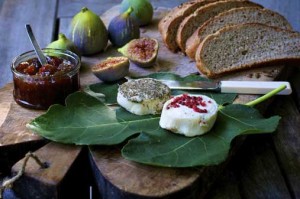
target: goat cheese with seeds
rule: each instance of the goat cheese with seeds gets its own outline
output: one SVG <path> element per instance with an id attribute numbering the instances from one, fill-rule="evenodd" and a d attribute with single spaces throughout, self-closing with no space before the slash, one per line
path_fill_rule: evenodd
<path id="1" fill-rule="evenodd" d="M 118 104 L 130 112 L 137 115 L 156 114 L 160 114 L 165 102 L 170 99 L 171 91 L 169 87 L 161 82 L 151 78 L 143 78 L 141 79 L 131 80 L 121 85 L 118 90 L 117 99 Z"/>
<path id="2" fill-rule="evenodd" d="M 159 123 L 162 128 L 169 130 L 175 133 L 181 134 L 189 137 L 201 135 L 211 130 L 215 122 L 217 117 L 218 107 L 217 103 L 212 99 L 204 95 L 192 95 L 184 94 L 182 95 L 176 96 L 166 102 L 164 105 Z"/>

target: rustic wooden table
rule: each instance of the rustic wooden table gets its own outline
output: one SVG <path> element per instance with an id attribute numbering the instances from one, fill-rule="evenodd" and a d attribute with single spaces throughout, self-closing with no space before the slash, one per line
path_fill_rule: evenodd
<path id="1" fill-rule="evenodd" d="M 219 177 L 211 188 L 206 198 L 276 198 L 300 198 L 300 115 L 299 111 L 300 87 L 300 68 L 292 68 L 293 73 L 289 77 L 294 92 L 291 96 L 277 97 L 269 107 L 266 114 L 277 114 L 283 117 L 276 133 L 271 135 L 257 136 L 248 136 L 242 147 L 234 157 L 226 169 Z M 109 0 L 111 1 L 99 0 L 78 1 L 70 0 L 52 0 L 48 1 L 44 0 L 0 0 L 0 38 L 1 42 L 0 49 L 0 59 L 1 63 L 0 72 L 0 88 L 4 86 L 8 83 L 12 82 L 12 76 L 10 70 L 10 63 L 14 57 L 32 48 L 24 29 L 24 24 L 30 23 L 42 48 L 56 38 L 59 32 L 65 29 L 64 24 L 84 6 L 89 8 L 100 15 L 108 9 L 115 5 L 119 4 L 121 0 Z M 267 8 L 277 11 L 286 17 L 296 31 L 300 31 L 300 0 L 254 0 Z M 173 7 L 185 1 L 183 0 L 168 0 L 162 1 L 156 0 L 152 0 L 153 6 L 168 7 Z M 0 179 L 7 175 L 7 171 L 3 165 L 0 165 Z M 7 198 L 16 198 L 8 193 Z M 88 198 L 88 195 L 82 194 L 84 198 Z M 2 153 L 1 158 L 7 158 Z M 0 160 L 0 164 L 6 161 Z"/>

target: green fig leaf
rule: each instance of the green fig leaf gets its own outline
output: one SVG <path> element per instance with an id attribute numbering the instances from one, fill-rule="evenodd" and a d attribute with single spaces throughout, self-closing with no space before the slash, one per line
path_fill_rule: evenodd
<path id="1" fill-rule="evenodd" d="M 118 120 L 116 116 L 116 111 L 114 111 L 97 99 L 83 92 L 77 92 L 68 96 L 66 100 L 66 106 L 58 105 L 51 106 L 47 112 L 30 122 L 27 127 L 42 136 L 50 140 L 63 143 L 73 143 L 79 145 L 110 145 L 119 144 L 129 137 L 139 132 L 129 127 L 139 125 L 140 121 L 132 119 L 128 121 L 124 121 L 121 116 Z"/>
<path id="2" fill-rule="evenodd" d="M 145 132 L 140 134 L 137 138 L 131 140 L 123 147 L 122 152 L 123 157 L 136 162 L 158 166 L 171 167 L 186 167 L 201 166 L 216 165 L 224 161 L 228 156 L 231 142 L 236 136 L 250 134 L 270 133 L 274 131 L 278 124 L 280 117 L 276 116 L 266 119 L 265 119 L 259 114 L 257 110 L 247 106 L 234 104 L 235 105 L 228 105 L 219 111 L 217 120 L 213 129 L 208 133 L 203 135 L 190 138 L 175 134 L 160 128 L 150 134 Z"/>
<path id="3" fill-rule="evenodd" d="M 210 165 L 218 164 L 226 159 L 230 146 L 231 141 L 237 136 L 247 134 L 269 133 L 274 131 L 278 124 L 279 117 L 275 116 L 265 120 L 255 109 L 244 105 L 228 105 L 220 109 L 217 120 L 213 129 L 208 133 L 201 136 L 190 138 L 174 134 L 159 127 L 160 115 L 152 115 L 138 116 L 128 112 L 122 108 L 112 109 L 99 100 L 84 92 L 77 92 L 68 96 L 66 100 L 66 106 L 58 105 L 51 106 L 46 113 L 36 118 L 27 125 L 27 127 L 43 137 L 53 141 L 64 143 L 82 145 L 114 145 L 122 143 L 129 140 L 122 150 L 122 155 L 127 159 L 146 164 L 170 167 L 186 167 Z M 113 84 L 95 84 L 90 87 L 94 92 L 98 91 L 105 94 L 106 103 L 114 103 L 116 96 L 118 87 Z M 183 78 L 173 74 L 163 73 L 147 76 L 164 79 L 171 78 L 187 81 L 199 80 L 198 76 L 188 76 Z M 219 104 L 232 103 L 236 95 L 232 94 L 210 94 Z"/>
<path id="4" fill-rule="evenodd" d="M 116 84 L 102 83 L 98 83 L 89 86 L 90 90 L 96 93 L 101 93 L 105 96 L 105 100 L 104 98 L 106 104 L 115 104 L 117 103 L 117 99 L 118 85 Z"/>

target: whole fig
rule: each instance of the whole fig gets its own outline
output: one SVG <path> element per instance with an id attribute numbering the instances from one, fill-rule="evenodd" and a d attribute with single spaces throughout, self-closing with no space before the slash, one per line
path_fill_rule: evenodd
<path id="1" fill-rule="evenodd" d="M 128 10 L 112 19 L 108 27 L 109 38 L 112 44 L 119 47 L 124 45 L 130 41 L 130 40 L 135 39 L 140 37 L 140 32 L 139 27 L 137 23 L 134 18 L 133 18 L 129 15 L 132 13 L 133 9 L 132 7 L 129 7 Z"/>
<path id="2" fill-rule="evenodd" d="M 80 52 L 72 41 L 67 38 L 64 34 L 60 33 L 58 37 L 58 40 L 56 40 L 47 45 L 46 49 L 47 48 L 51 48 L 58 49 L 69 50 L 76 54 L 80 57 L 81 56 Z"/>
<path id="3" fill-rule="evenodd" d="M 88 9 L 89 8 L 84 7 L 79 13 L 74 16 L 70 25 L 69 30 L 70 39 L 72 40 L 83 56 L 84 55 L 89 55 L 97 53 L 105 49 L 107 45 L 108 39 L 108 33 L 106 28 L 100 17 Z"/>
<path id="4" fill-rule="evenodd" d="M 144 68 L 148 67 L 153 66 L 157 58 L 159 45 L 157 40 L 152 38 L 140 38 L 138 39 L 134 39 L 121 48 L 118 49 L 118 51 L 128 58 L 134 63 L 139 66 Z"/>
<path id="5" fill-rule="evenodd" d="M 141 26 L 147 25 L 152 21 L 153 13 L 153 8 L 151 3 L 147 0 L 123 0 L 121 4 L 121 13 L 122 13 L 128 9 L 129 7 L 133 7 L 134 10 L 132 15 L 137 21 L 140 27 Z"/>

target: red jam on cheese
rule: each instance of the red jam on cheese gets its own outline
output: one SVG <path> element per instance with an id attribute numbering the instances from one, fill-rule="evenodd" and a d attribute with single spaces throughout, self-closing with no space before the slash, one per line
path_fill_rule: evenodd
<path id="1" fill-rule="evenodd" d="M 167 107 L 167 109 L 174 108 L 178 108 L 181 106 L 179 105 L 185 106 L 192 109 L 196 112 L 201 113 L 205 113 L 209 112 L 205 108 L 207 106 L 206 103 L 201 96 L 191 96 L 187 94 L 183 94 L 183 95 L 173 98 L 173 100 Z M 199 108 L 199 107 L 203 107 L 203 108 Z"/>

